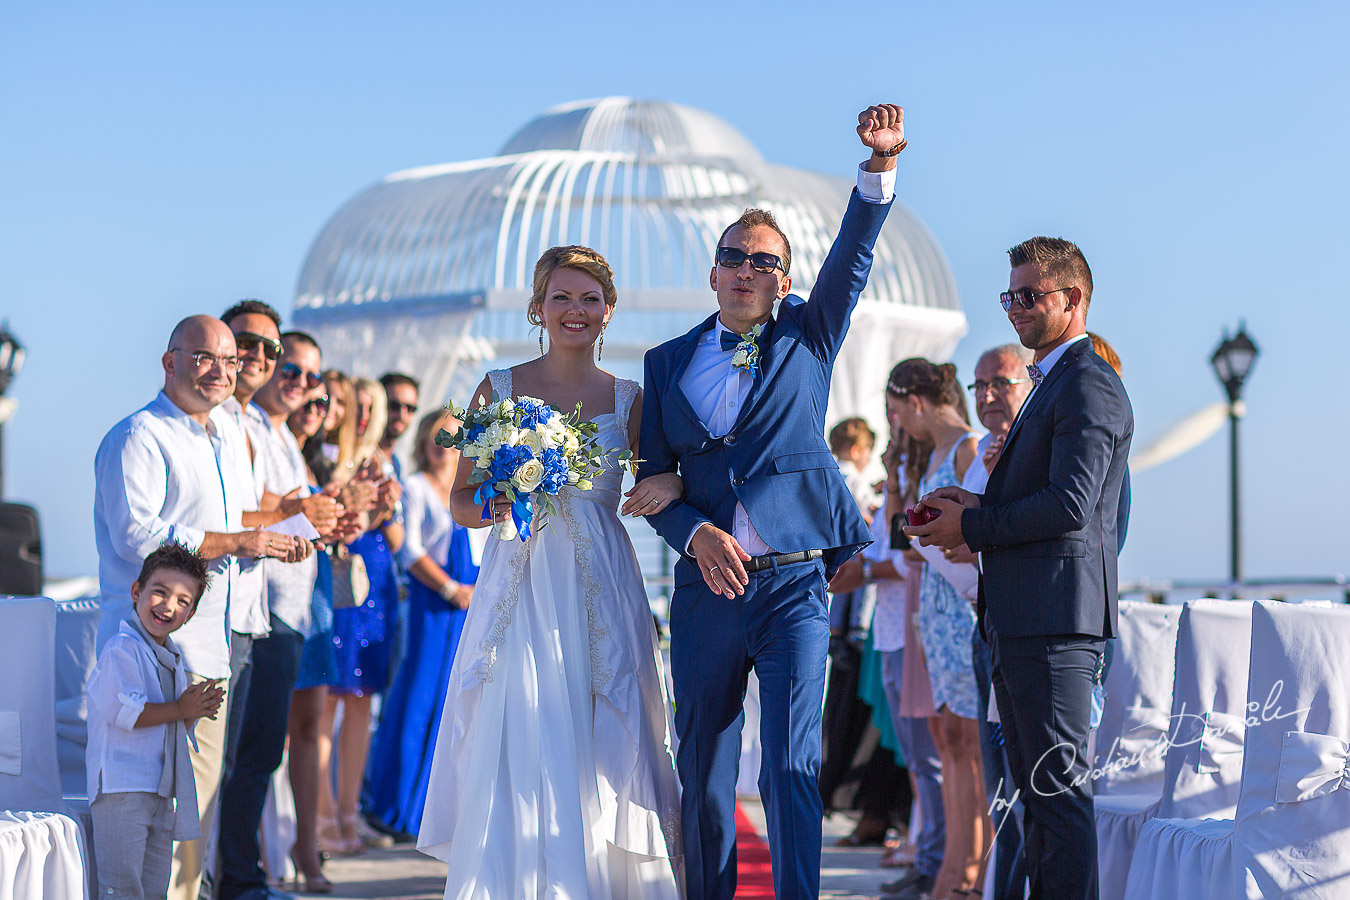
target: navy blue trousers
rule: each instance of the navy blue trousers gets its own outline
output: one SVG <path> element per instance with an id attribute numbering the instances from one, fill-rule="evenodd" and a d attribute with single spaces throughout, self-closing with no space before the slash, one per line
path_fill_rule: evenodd
<path id="1" fill-rule="evenodd" d="M 677 764 L 682 786 L 683 835 L 689 900 L 731 900 L 736 888 L 735 800 L 748 673 L 753 666 L 760 685 L 762 762 L 759 786 L 766 813 L 775 895 L 780 900 L 814 900 L 818 895 L 823 806 L 817 786 L 820 764 L 822 707 L 829 633 L 823 562 L 816 560 L 754 572 L 743 596 L 732 599 L 713 594 L 702 581 L 676 587 L 671 606 L 671 656 L 678 741 Z"/>
<path id="2" fill-rule="evenodd" d="M 993 665 L 992 683 L 998 706 L 1009 766 L 1024 809 L 1024 850 L 1031 900 L 1095 900 L 1099 897 L 1095 819 L 1087 753 L 1092 688 L 1105 640 L 1079 635 L 1036 636 L 1007 638 L 990 629 Z"/>

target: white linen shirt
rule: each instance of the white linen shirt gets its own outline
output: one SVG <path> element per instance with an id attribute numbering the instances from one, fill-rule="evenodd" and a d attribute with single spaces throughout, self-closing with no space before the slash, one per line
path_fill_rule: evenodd
<path id="1" fill-rule="evenodd" d="M 265 558 L 241 557 L 237 561 L 239 571 L 231 594 L 230 613 L 230 626 L 232 631 L 258 638 L 263 637 L 270 633 L 264 568 Z M 261 412 L 252 403 L 246 411 L 233 395 L 222 403 L 220 409 L 238 433 L 237 439 L 245 443 L 244 452 L 236 454 L 235 476 L 243 487 L 241 512 L 258 511 L 264 487 L 261 467 L 258 461 L 255 440 L 253 453 L 248 452 L 252 425 Z"/>
<path id="2" fill-rule="evenodd" d="M 732 364 L 733 352 L 721 348 L 721 333 L 731 333 L 718 317 L 712 329 L 700 336 L 695 350 L 679 384 L 699 418 L 713 437 L 723 437 L 733 427 L 753 385 L 753 378 L 748 370 L 734 368 Z M 866 171 L 865 164 L 859 164 L 857 188 L 860 198 L 869 203 L 885 204 L 893 200 L 896 170 L 874 173 Z M 775 553 L 757 532 L 743 505 L 738 502 L 733 515 L 732 536 L 751 557 Z M 686 555 L 693 537 L 700 523 L 685 541 Z"/>
<path id="3" fill-rule="evenodd" d="M 137 728 L 136 724 L 147 703 L 163 703 L 175 698 L 164 698 L 159 676 L 159 664 L 152 649 L 129 622 L 122 621 L 116 634 L 109 639 L 100 653 L 87 683 L 88 731 L 86 766 L 88 796 L 92 800 L 100 793 L 145 792 L 154 794 L 159 791 L 165 764 L 165 724 Z M 179 695 L 188 687 L 181 656 L 174 672 L 175 689 Z M 176 649 L 171 637 L 167 645 L 171 651 Z"/>
<path id="4" fill-rule="evenodd" d="M 312 553 L 305 559 L 296 563 L 287 563 L 274 559 L 267 559 L 264 567 L 269 613 L 305 637 L 310 629 L 312 596 L 317 574 L 317 557 Z M 266 411 L 258 408 L 266 423 L 266 431 L 249 431 L 255 438 L 256 465 L 260 466 L 266 490 L 281 498 L 298 489 L 300 496 L 307 496 L 310 489 L 307 467 L 295 436 L 284 424 L 277 428 L 266 416 Z"/>
<path id="5" fill-rule="evenodd" d="M 888 652 L 905 648 L 905 617 L 907 613 L 907 586 L 903 579 L 878 579 L 874 582 L 876 594 L 872 623 L 874 649 L 880 652 Z M 898 573 L 907 573 L 910 567 L 901 550 L 890 550 L 890 531 L 885 512 L 886 494 L 883 490 L 882 504 L 871 524 L 872 543 L 861 551 L 862 558 L 875 564 L 890 561 Z"/>
<path id="6" fill-rule="evenodd" d="M 100 586 L 100 647 L 112 637 L 132 610 L 130 591 L 146 556 L 170 539 L 193 551 L 199 549 L 206 533 L 236 533 L 242 530 L 240 486 L 234 476 L 241 447 L 230 437 L 234 429 L 218 406 L 208 417 L 209 430 L 183 412 L 162 392 L 147 406 L 118 423 L 105 436 L 96 453 L 94 519 Z M 238 570 L 236 557 L 228 555 L 209 560 L 209 583 L 193 617 L 174 634 L 187 671 L 206 678 L 226 678 L 230 676 L 229 609 L 231 589 Z"/>

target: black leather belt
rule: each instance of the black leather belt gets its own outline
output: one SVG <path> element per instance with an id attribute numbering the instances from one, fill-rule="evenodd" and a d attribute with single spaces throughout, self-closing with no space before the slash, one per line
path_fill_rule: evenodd
<path id="1" fill-rule="evenodd" d="M 771 568 L 776 564 L 780 566 L 799 563 L 823 557 L 823 551 L 818 549 L 811 550 L 801 551 L 779 554 L 773 554 L 754 557 L 743 563 L 746 573 L 754 573 L 766 569 Z"/>

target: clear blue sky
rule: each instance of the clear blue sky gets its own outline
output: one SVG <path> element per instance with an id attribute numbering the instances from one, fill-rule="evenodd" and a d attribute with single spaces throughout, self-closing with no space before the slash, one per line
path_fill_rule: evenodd
<path id="1" fill-rule="evenodd" d="M 386 173 L 409 166 L 490 156 L 516 127 L 554 103 L 615 93 L 705 107 L 742 130 L 772 162 L 847 175 L 861 156 L 851 127 L 858 109 L 881 100 L 905 105 L 909 140 L 898 191 L 936 235 L 954 268 L 971 329 L 954 358 L 965 377 L 981 349 L 1014 337 L 995 300 L 1006 284 L 1006 248 L 1032 234 L 1066 235 L 1085 248 L 1097 285 L 1089 326 L 1111 339 L 1123 356 L 1141 444 L 1221 393 L 1206 361 L 1225 327 L 1244 317 L 1263 352 L 1249 387 L 1244 437 L 1247 574 L 1327 574 L 1349 570 L 1344 519 L 1350 484 L 1343 461 L 1350 436 L 1342 365 L 1347 329 L 1347 172 L 1350 14 L 1342 3 L 896 4 L 865 8 L 813 3 L 515 4 L 381 3 L 8 3 L 0 13 L 0 241 L 1 313 L 30 350 L 29 365 L 10 389 L 22 406 L 5 432 L 7 497 L 41 508 L 49 575 L 93 573 L 92 454 L 106 429 L 155 395 L 165 337 L 177 319 L 256 295 L 289 312 L 300 262 L 322 223 L 351 195 Z M 1122 577 L 1221 577 L 1227 570 L 1227 443 L 1220 435 L 1186 456 L 1138 476 Z"/>

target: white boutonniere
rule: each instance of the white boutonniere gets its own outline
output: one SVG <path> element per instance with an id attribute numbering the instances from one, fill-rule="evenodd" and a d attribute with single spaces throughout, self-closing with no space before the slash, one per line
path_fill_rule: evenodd
<path id="1" fill-rule="evenodd" d="M 754 377 L 758 377 L 760 370 L 760 352 L 757 341 L 763 332 L 763 324 L 755 325 L 748 333 L 740 335 L 741 341 L 733 348 L 732 368 L 746 370 Z"/>

